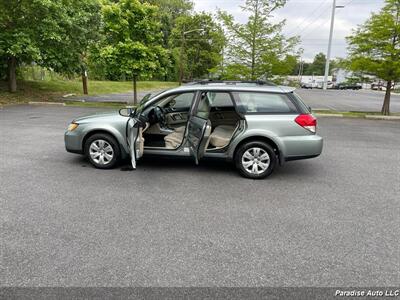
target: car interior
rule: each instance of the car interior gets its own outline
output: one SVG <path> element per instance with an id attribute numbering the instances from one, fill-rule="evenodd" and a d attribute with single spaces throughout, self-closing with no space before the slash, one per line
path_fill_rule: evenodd
<path id="1" fill-rule="evenodd" d="M 168 96 L 160 100 L 149 112 L 147 116 L 148 122 L 147 126 L 139 132 L 141 141 L 144 141 L 144 148 L 176 149 L 181 145 L 184 140 L 188 121 L 189 114 L 195 95 L 194 91 Z M 202 118 L 210 120 L 212 128 L 212 130 L 206 145 L 206 150 L 222 149 L 228 145 L 239 125 L 240 117 L 236 111 L 233 102 L 229 93 L 208 91 L 209 92 L 202 92 L 196 115 Z"/>

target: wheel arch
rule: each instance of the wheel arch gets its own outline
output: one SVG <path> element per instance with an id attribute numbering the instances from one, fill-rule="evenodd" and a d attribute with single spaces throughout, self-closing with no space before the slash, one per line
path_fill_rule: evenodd
<path id="1" fill-rule="evenodd" d="M 239 148 L 244 144 L 253 141 L 261 141 L 266 143 L 271 146 L 274 150 L 278 158 L 280 166 L 284 163 L 284 157 L 282 151 L 282 147 L 273 139 L 267 136 L 263 135 L 251 135 L 246 137 L 245 137 L 236 144 L 233 151 L 232 156 L 233 160 L 234 159 Z"/>

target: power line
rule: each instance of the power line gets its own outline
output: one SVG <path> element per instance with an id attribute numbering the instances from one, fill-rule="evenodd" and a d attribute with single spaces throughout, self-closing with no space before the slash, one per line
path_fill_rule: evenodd
<path id="1" fill-rule="evenodd" d="M 301 28 L 297 31 L 297 35 L 298 34 L 302 33 L 303 36 L 304 34 L 309 27 L 314 24 L 318 21 L 317 25 L 318 24 L 322 21 L 323 22 L 326 20 L 322 19 L 321 21 L 320 17 L 325 14 L 325 13 L 329 11 L 330 7 L 328 6 L 323 10 L 321 12 L 312 22 L 308 23 L 305 27 Z"/>
<path id="2" fill-rule="evenodd" d="M 298 31 L 305 22 L 306 24 L 306 21 L 309 21 L 315 14 L 327 1 L 328 0 L 323 0 L 312 12 L 312 13 L 301 22 L 297 25 L 296 25 L 294 30 L 292 30 L 287 34 L 290 35 L 294 33 L 294 32 L 298 32 Z"/>

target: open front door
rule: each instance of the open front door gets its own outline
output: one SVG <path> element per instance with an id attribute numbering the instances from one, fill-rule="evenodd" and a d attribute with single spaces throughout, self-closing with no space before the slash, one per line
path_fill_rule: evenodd
<path id="1" fill-rule="evenodd" d="M 210 110 L 211 106 L 211 102 L 206 92 L 202 92 L 198 103 L 194 113 L 190 116 L 188 124 L 188 140 L 190 152 L 194 158 L 197 165 L 202 157 L 208 145 L 209 135 L 210 137 L 212 127 L 209 119 Z"/>
<path id="2" fill-rule="evenodd" d="M 136 169 L 136 161 L 143 155 L 144 141 L 142 134 L 146 126 L 146 121 L 140 117 L 130 117 L 127 124 L 127 139 L 131 158 L 131 162 L 133 169 Z"/>

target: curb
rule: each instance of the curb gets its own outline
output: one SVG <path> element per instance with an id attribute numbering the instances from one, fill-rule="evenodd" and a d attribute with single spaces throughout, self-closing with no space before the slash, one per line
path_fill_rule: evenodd
<path id="1" fill-rule="evenodd" d="M 365 115 L 366 120 L 367 119 L 371 119 L 386 120 L 400 120 L 400 116 L 391 116 L 375 115 Z"/>
<path id="2" fill-rule="evenodd" d="M 41 102 L 29 101 L 28 104 L 31 105 L 50 105 L 65 106 L 65 103 L 59 102 Z"/>
<path id="3" fill-rule="evenodd" d="M 343 114 L 330 114 L 316 113 L 315 116 L 320 117 L 343 117 Z"/>

